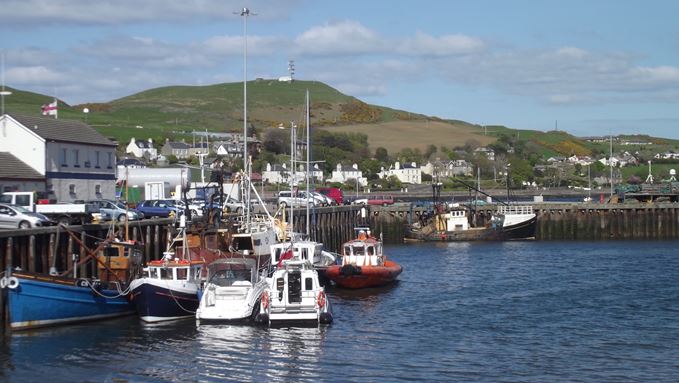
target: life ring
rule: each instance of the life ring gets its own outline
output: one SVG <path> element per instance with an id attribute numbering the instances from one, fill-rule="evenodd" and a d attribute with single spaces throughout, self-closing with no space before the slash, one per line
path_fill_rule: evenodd
<path id="1" fill-rule="evenodd" d="M 362 231 L 360 231 L 358 235 L 358 239 L 361 240 L 366 240 L 367 238 L 366 233 Z"/>
<path id="2" fill-rule="evenodd" d="M 262 296 L 261 301 L 261 306 L 266 310 L 269 306 L 269 293 L 266 291 L 265 291 Z"/>
<path id="3" fill-rule="evenodd" d="M 16 289 L 19 285 L 19 279 L 13 276 L 8 278 L 7 287 L 10 289 Z"/>
<path id="4" fill-rule="evenodd" d="M 8 279 L 7 277 L 4 277 L 0 278 L 0 289 L 3 289 L 7 287 L 8 283 Z"/>
<path id="5" fill-rule="evenodd" d="M 183 265 L 190 264 L 190 261 L 185 259 L 183 259 L 179 261 L 179 264 L 185 264 Z"/>
<path id="6" fill-rule="evenodd" d="M 326 304 L 326 296 L 324 292 L 322 291 L 320 291 L 317 297 L 317 303 L 319 308 L 323 308 Z"/>

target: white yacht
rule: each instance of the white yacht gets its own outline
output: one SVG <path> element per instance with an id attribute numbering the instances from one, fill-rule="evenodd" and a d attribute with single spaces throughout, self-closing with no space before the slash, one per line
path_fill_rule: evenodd
<path id="1" fill-rule="evenodd" d="M 199 324 L 211 321 L 235 321 L 248 320 L 258 313 L 257 308 L 262 294 L 268 285 L 265 277 L 259 274 L 256 260 L 251 258 L 222 258 L 207 265 L 208 275 L 196 314 L 196 318 Z"/>
<path id="2" fill-rule="evenodd" d="M 309 240 L 294 240 L 296 241 L 278 243 L 271 246 L 271 266 L 282 266 L 282 257 L 288 250 L 292 250 L 291 258 L 307 261 L 311 262 L 314 268 L 320 271 L 336 263 L 337 256 L 330 252 L 323 250 L 323 244 L 321 243 Z"/>

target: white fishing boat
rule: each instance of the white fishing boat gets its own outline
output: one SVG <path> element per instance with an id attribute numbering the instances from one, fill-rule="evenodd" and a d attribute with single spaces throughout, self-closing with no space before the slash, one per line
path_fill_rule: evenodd
<path id="1" fill-rule="evenodd" d="M 199 306 L 195 314 L 198 323 L 225 321 L 239 321 L 251 319 L 258 313 L 259 302 L 263 293 L 268 286 L 265 276 L 259 273 L 256 260 L 252 258 L 226 258 L 216 260 L 207 266 L 208 275 L 203 291 Z"/>

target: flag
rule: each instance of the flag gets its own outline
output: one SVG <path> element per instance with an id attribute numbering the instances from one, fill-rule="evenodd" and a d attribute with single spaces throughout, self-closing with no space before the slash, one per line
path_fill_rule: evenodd
<path id="1" fill-rule="evenodd" d="M 293 257 L 293 252 L 291 247 L 290 249 L 285 252 L 282 254 L 281 254 L 277 267 L 281 268 L 283 260 L 292 259 Z"/>
<path id="2" fill-rule="evenodd" d="M 42 105 L 42 115 L 52 115 L 56 116 L 57 114 L 57 101 L 56 99 L 51 103 Z"/>

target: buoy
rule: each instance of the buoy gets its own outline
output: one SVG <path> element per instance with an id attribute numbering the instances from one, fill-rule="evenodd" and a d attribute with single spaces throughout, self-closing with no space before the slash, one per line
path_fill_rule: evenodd
<path id="1" fill-rule="evenodd" d="M 13 276 L 9 278 L 8 281 L 7 287 L 11 289 L 16 289 L 19 285 L 19 279 Z"/>

